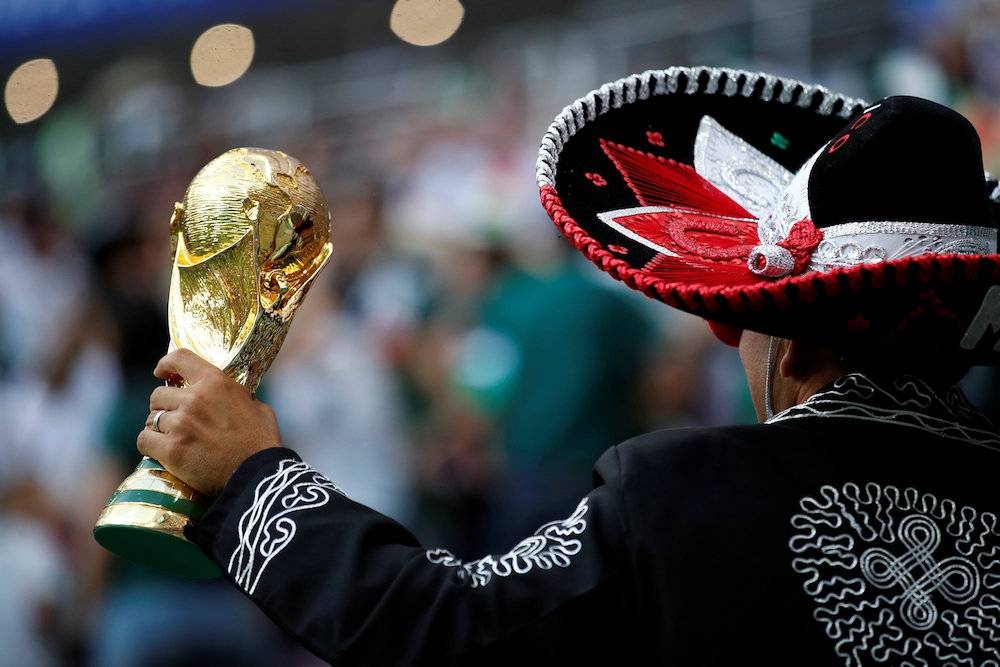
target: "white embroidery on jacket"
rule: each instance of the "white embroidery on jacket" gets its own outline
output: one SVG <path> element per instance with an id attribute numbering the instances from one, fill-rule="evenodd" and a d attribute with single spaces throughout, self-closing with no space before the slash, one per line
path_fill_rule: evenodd
<path id="1" fill-rule="evenodd" d="M 815 496 L 800 500 L 801 511 L 790 519 L 795 532 L 789 542 L 793 570 L 804 578 L 803 589 L 815 602 L 814 618 L 820 622 L 846 667 L 889 662 L 895 665 L 970 665 L 1000 667 L 1000 526 L 996 515 L 910 488 L 848 483 L 839 488 L 824 485 Z"/>
<path id="2" fill-rule="evenodd" d="M 242 515 L 238 524 L 238 544 L 229 561 L 227 570 L 237 584 L 249 594 L 253 594 L 267 565 L 291 542 L 297 531 L 297 523 L 289 514 L 322 506 L 329 502 L 332 493 L 344 494 L 336 485 L 306 463 L 291 458 L 279 462 L 277 471 L 261 480 L 254 491 L 253 503 Z"/>
<path id="3" fill-rule="evenodd" d="M 942 437 L 983 445 L 1000 445 L 1000 435 L 983 415 L 975 411 L 958 389 L 954 388 L 943 396 L 936 394 L 929 385 L 915 378 L 897 378 L 891 386 L 882 387 L 860 373 L 852 373 L 836 380 L 831 389 L 815 394 L 803 403 L 784 410 L 766 422 L 770 424 L 807 417 L 845 417 L 869 421 L 885 421 L 930 432 Z"/>
<path id="4" fill-rule="evenodd" d="M 446 549 L 434 549 L 426 552 L 426 557 L 431 563 L 457 568 L 459 577 L 470 581 L 471 587 L 475 588 L 488 585 L 494 576 L 505 577 L 515 574 L 525 574 L 536 568 L 547 570 L 557 567 L 568 568 L 572 559 L 582 548 L 582 542 L 574 537 L 582 534 L 587 527 L 588 498 L 583 498 L 569 519 L 547 523 L 539 528 L 533 535 L 521 541 L 509 552 L 498 557 L 490 556 L 465 563 Z"/>

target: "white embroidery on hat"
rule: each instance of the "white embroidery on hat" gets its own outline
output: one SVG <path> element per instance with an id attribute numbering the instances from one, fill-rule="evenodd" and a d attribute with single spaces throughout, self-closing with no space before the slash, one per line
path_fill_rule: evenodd
<path id="1" fill-rule="evenodd" d="M 674 252 L 638 234 L 618 223 L 616 219 L 641 214 L 667 212 L 675 210 L 667 207 L 657 206 L 642 206 L 596 213 L 599 219 L 620 234 L 641 244 L 656 252 L 669 256 L 677 256 Z"/>
<path id="2" fill-rule="evenodd" d="M 811 214 L 808 196 L 808 183 L 812 168 L 825 145 L 812 155 L 800 169 L 796 172 L 791 181 L 785 189 L 781 198 L 766 214 L 759 218 L 758 227 L 758 234 L 761 244 L 774 245 L 786 239 L 795 223 L 804 219 L 811 219 Z"/>
<path id="3" fill-rule="evenodd" d="M 751 97 L 755 95 L 765 101 L 775 100 L 775 90 L 781 89 L 776 102 L 807 108 L 819 101 L 815 111 L 822 116 L 835 115 L 846 119 L 854 115 L 866 102 L 834 93 L 822 86 L 808 84 L 797 80 L 763 73 L 711 67 L 672 67 L 664 70 L 649 70 L 622 78 L 605 84 L 566 106 L 552 122 L 542 140 L 536 164 L 536 179 L 538 186 L 555 185 L 558 159 L 565 143 L 588 123 L 611 110 L 654 96 L 677 94 L 680 90 L 681 76 L 685 81 L 684 94 L 708 93 L 710 89 L 720 95 Z"/>
<path id="4" fill-rule="evenodd" d="M 735 134 L 729 131 L 707 114 L 701 119 L 695 141 L 694 152 L 694 167 L 699 174 L 739 204 L 756 218 L 764 216 L 778 204 L 786 187 L 792 182 L 794 174 Z"/>
<path id="5" fill-rule="evenodd" d="M 976 665 L 997 667 L 1000 663 L 1000 530 L 996 515 L 916 490 L 873 484 L 848 483 L 839 488 L 824 485 L 815 496 L 801 498 L 800 511 L 790 519 L 794 532 L 788 543 L 793 554 L 792 569 L 803 578 L 803 589 L 815 603 L 814 618 L 820 623 L 846 667 L 858 667 L 873 662 L 906 665 Z"/>
<path id="6" fill-rule="evenodd" d="M 877 262 L 921 255 L 926 253 L 943 254 L 994 254 L 997 249 L 997 229 L 986 227 L 929 223 L 878 221 L 866 221 L 840 224 L 823 228 L 824 237 L 811 258 L 809 270 L 823 271 L 865 263 Z"/>
<path id="7" fill-rule="evenodd" d="M 747 266 L 752 272 L 765 277 L 774 278 L 786 276 L 793 272 L 795 265 L 795 258 L 788 249 L 777 245 L 757 245 L 752 248 L 747 261 Z"/>
<path id="8" fill-rule="evenodd" d="M 573 557 L 582 550 L 582 542 L 574 537 L 584 533 L 587 527 L 588 498 L 583 498 L 571 516 L 566 519 L 545 524 L 531 536 L 523 540 L 507 553 L 498 557 L 490 556 L 465 563 L 446 549 L 427 550 L 426 557 L 431 563 L 451 567 L 457 567 L 459 578 L 468 581 L 472 589 L 488 585 L 494 577 L 505 577 L 516 574 L 523 575 L 536 568 L 547 570 L 557 567 L 564 568 L 570 565 Z"/>
<path id="9" fill-rule="evenodd" d="M 253 594 L 268 564 L 292 541 L 297 531 L 297 522 L 288 515 L 301 511 L 320 507 L 328 503 L 334 493 L 344 495 L 342 491 L 327 478 L 304 462 L 285 458 L 279 462 L 277 471 L 261 480 L 254 490 L 252 505 L 242 514 L 238 524 L 237 546 L 229 560 L 227 570 L 236 584 L 249 594 Z"/>

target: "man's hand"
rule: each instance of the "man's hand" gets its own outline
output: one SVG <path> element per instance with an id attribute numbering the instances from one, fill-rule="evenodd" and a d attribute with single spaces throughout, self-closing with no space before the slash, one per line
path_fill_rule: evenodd
<path id="1" fill-rule="evenodd" d="M 156 377 L 178 384 L 183 381 L 187 386 L 163 386 L 155 389 L 150 396 L 150 412 L 145 429 L 138 435 L 137 446 L 140 452 L 157 460 L 168 470 L 190 486 L 209 496 L 217 495 L 238 466 L 251 455 L 266 448 L 280 446 L 280 435 L 273 411 L 266 405 L 252 398 L 245 388 L 191 351 L 180 348 L 159 360 L 154 373 Z M 159 432 L 152 430 L 152 418 L 160 410 L 165 410 L 158 422 Z"/>

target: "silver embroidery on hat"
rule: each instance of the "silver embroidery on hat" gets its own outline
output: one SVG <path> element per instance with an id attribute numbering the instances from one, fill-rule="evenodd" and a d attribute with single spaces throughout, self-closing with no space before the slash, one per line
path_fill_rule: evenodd
<path id="1" fill-rule="evenodd" d="M 753 248 L 748 259 L 748 269 L 755 274 L 769 278 L 778 278 L 789 275 L 793 271 L 795 263 L 790 252 L 778 244 L 787 239 L 793 226 L 801 220 L 809 220 L 811 216 L 808 197 L 808 183 L 812 167 L 823 148 L 820 148 L 793 177 L 785 189 L 781 199 L 765 214 L 758 219 L 758 236 L 761 243 Z"/>
<path id="2" fill-rule="evenodd" d="M 738 93 L 746 97 L 753 97 L 755 89 L 760 88 L 756 96 L 765 101 L 773 101 L 775 90 L 780 87 L 780 103 L 789 104 L 793 102 L 804 108 L 819 102 L 817 113 L 822 116 L 834 115 L 847 119 L 863 108 L 865 101 L 834 93 L 821 86 L 808 85 L 796 80 L 763 73 L 711 67 L 672 67 L 664 70 L 648 70 L 605 84 L 564 108 L 551 124 L 542 141 L 536 165 L 536 180 L 539 186 L 555 184 L 558 160 L 565 143 L 586 125 L 578 121 L 580 107 L 587 109 L 586 119 L 591 121 L 613 109 L 652 96 L 676 94 L 681 91 L 680 82 L 682 76 L 686 82 L 683 90 L 685 94 L 707 93 L 707 88 L 712 87 L 716 94 L 732 96 Z M 723 80 L 722 91 L 717 90 Z"/>
<path id="3" fill-rule="evenodd" d="M 699 174 L 743 207 L 756 218 L 762 217 L 772 210 L 781 198 L 784 190 L 792 181 L 794 174 L 738 136 L 729 131 L 710 116 L 704 116 L 699 125 L 694 148 L 694 167 Z"/>
<path id="4" fill-rule="evenodd" d="M 823 228 L 824 239 L 813 254 L 809 266 L 810 270 L 819 271 L 915 256 L 927 253 L 942 254 L 995 254 L 997 249 L 997 230 L 985 227 L 928 223 L 885 221 L 866 221 L 847 223 Z"/>
<path id="5" fill-rule="evenodd" d="M 811 219 L 811 215 L 808 195 L 808 185 L 812 167 L 825 146 L 819 149 L 799 170 L 786 188 L 780 201 L 766 214 L 759 218 L 758 227 L 758 236 L 762 244 L 776 244 L 786 239 L 795 223 L 804 219 Z"/>
<path id="6" fill-rule="evenodd" d="M 777 278 L 789 275 L 795 268 L 795 258 L 788 249 L 778 245 L 762 244 L 754 247 L 750 253 L 747 264 L 749 269 L 755 274 L 771 278 Z"/>

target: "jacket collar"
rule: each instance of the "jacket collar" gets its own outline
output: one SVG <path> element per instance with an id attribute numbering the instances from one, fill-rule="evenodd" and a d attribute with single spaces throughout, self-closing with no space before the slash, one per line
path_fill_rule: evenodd
<path id="1" fill-rule="evenodd" d="M 990 420 L 970 404 L 956 385 L 941 394 L 923 380 L 910 376 L 904 376 L 878 381 L 860 373 L 852 373 L 839 378 L 800 404 L 780 412 L 766 422 L 770 424 L 811 417 L 828 418 L 847 418 L 865 421 L 879 421 L 930 432 L 942 437 L 993 446 L 1000 446 L 1000 435 Z"/>

